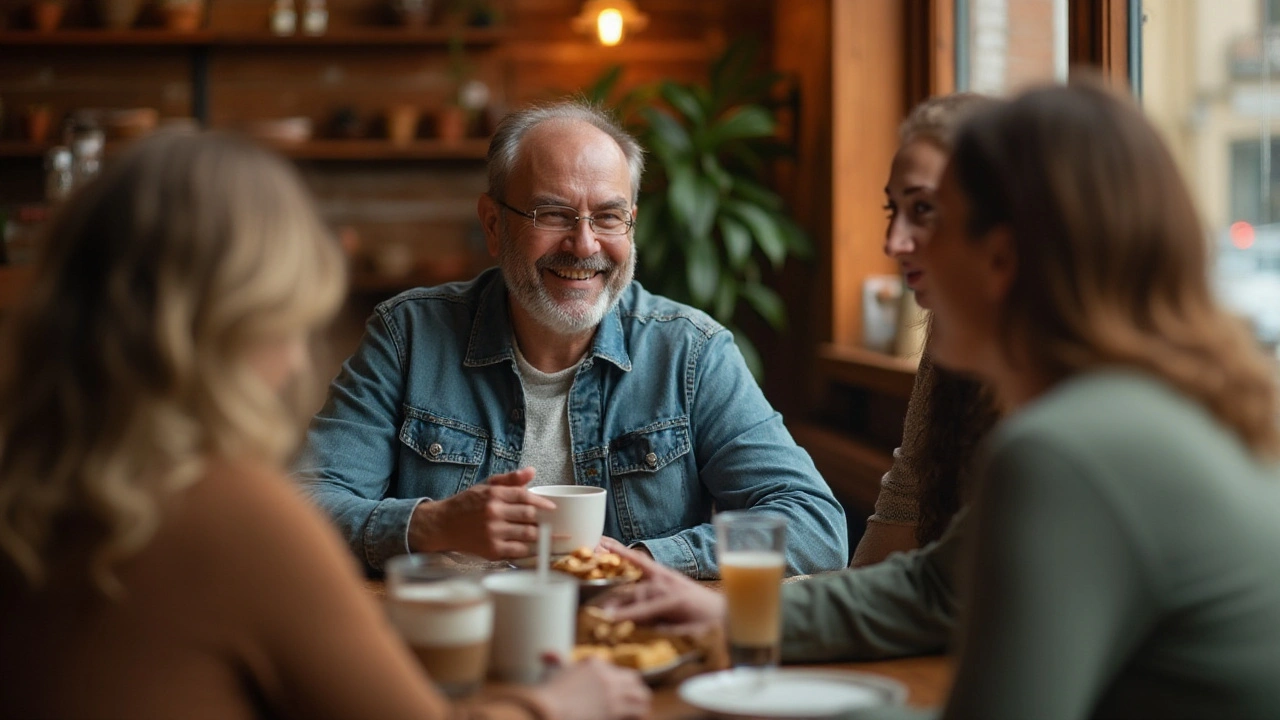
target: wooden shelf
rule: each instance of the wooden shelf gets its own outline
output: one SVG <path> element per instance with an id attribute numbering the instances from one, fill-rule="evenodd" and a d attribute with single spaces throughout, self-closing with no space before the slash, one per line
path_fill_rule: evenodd
<path id="1" fill-rule="evenodd" d="M 285 156 L 301 160 L 361 161 L 368 160 L 437 160 L 484 161 L 490 140 L 483 138 L 473 138 L 454 143 L 446 143 L 437 139 L 423 139 L 406 146 L 395 146 L 385 139 L 361 139 L 347 140 L 321 139 L 297 143 L 270 143 L 271 147 Z M 23 141 L 0 141 L 0 158 L 40 158 L 54 144 Z M 103 151 L 109 156 L 124 144 L 110 141 Z"/>
<path id="2" fill-rule="evenodd" d="M 412 29 L 392 26 L 379 27 L 344 28 L 315 36 L 300 34 L 288 36 L 278 36 L 264 32 L 214 32 L 210 44 L 224 46 L 335 46 L 368 45 L 372 46 L 405 45 L 446 46 L 456 34 L 464 44 L 474 46 L 494 44 L 507 38 L 509 33 L 503 28 L 469 28 L 456 31 L 448 28 L 434 28 Z"/>
<path id="3" fill-rule="evenodd" d="M 464 44 L 472 46 L 493 45 L 508 37 L 506 28 L 469 28 L 456 31 L 448 28 L 412 29 L 375 26 L 337 29 L 319 36 L 302 35 L 279 36 L 264 32 L 237 32 L 213 30 L 200 30 L 192 32 L 177 32 L 149 28 L 125 30 L 85 29 L 70 29 L 47 32 L 15 30 L 0 31 L 0 46 L 131 46 L 135 45 L 200 47 L 205 46 L 255 46 L 268 47 L 329 46 L 446 46 L 456 34 Z"/>
<path id="4" fill-rule="evenodd" d="M 898 357 L 857 347 L 823 343 L 818 352 L 818 366 L 820 371 L 833 381 L 856 387 L 864 388 L 903 398 L 910 396 L 918 363 L 918 359 Z"/>
<path id="5" fill-rule="evenodd" d="M 454 143 L 446 143 L 437 139 L 419 140 L 404 146 L 395 145 L 384 139 L 328 140 L 315 140 L 294 144 L 273 144 L 274 148 L 282 154 L 296 159 L 321 160 L 485 160 L 489 139 L 477 138 Z"/>
<path id="6" fill-rule="evenodd" d="M 0 46 L 114 46 L 147 45 L 187 46 L 209 44 L 214 36 L 210 31 L 199 31 L 180 33 L 157 28 L 124 30 L 74 28 L 43 32 L 32 30 L 10 30 L 0 31 Z"/>

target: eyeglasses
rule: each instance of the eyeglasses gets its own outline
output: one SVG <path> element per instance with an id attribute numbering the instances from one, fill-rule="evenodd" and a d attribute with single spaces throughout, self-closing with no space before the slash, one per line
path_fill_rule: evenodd
<path id="1" fill-rule="evenodd" d="M 560 232 L 574 230 L 579 220 L 586 220 L 596 234 L 609 235 L 622 235 L 628 233 L 635 224 L 630 212 L 620 209 L 603 210 L 593 215 L 580 216 L 574 208 L 557 205 L 537 205 L 529 212 L 522 211 L 500 200 L 495 200 L 499 205 L 512 212 L 532 220 L 534 228 Z"/>

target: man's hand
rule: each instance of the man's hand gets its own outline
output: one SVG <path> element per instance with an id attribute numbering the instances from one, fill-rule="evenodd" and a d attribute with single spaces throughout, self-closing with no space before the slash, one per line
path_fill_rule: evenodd
<path id="1" fill-rule="evenodd" d="M 416 552 L 458 551 L 474 554 L 489 559 L 524 557 L 532 554 L 537 538 L 537 517 L 540 509 L 553 510 L 556 506 L 549 500 L 531 493 L 523 487 L 534 478 L 534 469 L 530 467 L 488 478 L 485 483 L 476 485 L 448 499 L 422 502 L 414 509 L 409 528 L 409 546 Z"/>

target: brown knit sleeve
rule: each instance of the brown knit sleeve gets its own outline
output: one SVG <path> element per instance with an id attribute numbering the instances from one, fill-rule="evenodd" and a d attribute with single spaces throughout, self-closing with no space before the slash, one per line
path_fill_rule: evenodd
<path id="1" fill-rule="evenodd" d="M 937 373 L 927 351 L 921 358 L 909 400 L 904 424 L 902 446 L 894 451 L 893 463 L 883 478 L 873 514 L 868 519 L 866 530 L 853 555 L 852 566 L 862 566 L 880 562 L 893 552 L 909 550 L 918 546 L 915 533 L 919 517 L 919 464 L 925 460 L 923 451 L 924 439 L 923 427 L 928 417 L 927 407 Z"/>
<path id="2" fill-rule="evenodd" d="M 234 501 L 237 527 L 228 531 L 227 548 L 236 555 L 229 564 L 228 591 L 234 595 L 231 606 L 243 613 L 238 622 L 245 630 L 240 649 L 248 680 L 275 714 L 303 718 L 412 718 L 416 720 L 510 720 L 547 719 L 547 712 L 531 694 L 515 692 L 454 705 L 438 693 L 387 620 L 377 600 L 364 589 L 355 562 L 327 522 L 283 478 L 266 475 L 247 482 L 228 482 L 240 490 Z"/>

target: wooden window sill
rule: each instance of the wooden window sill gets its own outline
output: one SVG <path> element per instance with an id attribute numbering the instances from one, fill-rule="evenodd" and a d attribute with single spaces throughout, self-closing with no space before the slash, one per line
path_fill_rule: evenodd
<path id="1" fill-rule="evenodd" d="M 854 387 L 863 388 L 901 398 L 909 398 L 914 382 L 919 359 L 898 357 L 854 346 L 825 343 L 820 346 L 818 352 L 818 368 L 821 373 L 834 382 Z"/>

